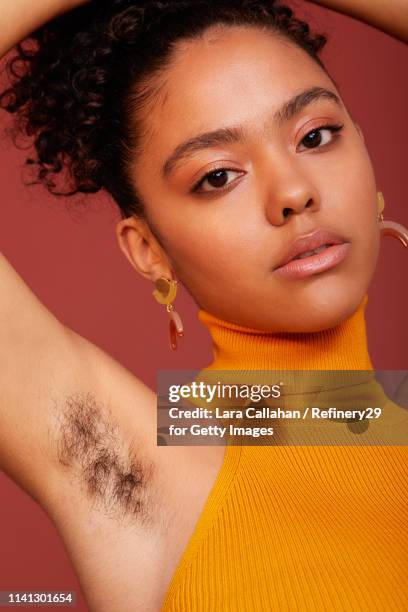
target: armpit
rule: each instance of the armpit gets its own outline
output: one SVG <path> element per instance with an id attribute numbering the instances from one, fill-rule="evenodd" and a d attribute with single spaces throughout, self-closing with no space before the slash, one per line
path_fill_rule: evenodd
<path id="1" fill-rule="evenodd" d="M 84 493 L 92 502 L 94 509 L 100 509 L 113 518 L 125 521 L 131 519 L 148 526 L 152 523 L 154 514 L 152 506 L 153 479 L 155 474 L 155 465 L 143 456 L 142 449 L 136 449 L 132 443 L 126 443 L 125 439 L 108 408 L 98 401 L 92 393 L 76 393 L 61 400 L 54 399 L 53 417 L 55 421 L 55 431 L 50 432 L 56 452 L 57 461 L 77 482 Z"/>

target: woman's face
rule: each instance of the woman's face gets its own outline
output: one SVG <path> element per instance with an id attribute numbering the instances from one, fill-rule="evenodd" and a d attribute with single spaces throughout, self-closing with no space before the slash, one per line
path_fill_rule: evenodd
<path id="1" fill-rule="evenodd" d="M 330 78 L 304 51 L 282 38 L 256 28 L 209 29 L 201 39 L 179 44 L 172 64 L 167 71 L 159 95 L 144 124 L 150 134 L 134 167 L 135 185 L 144 202 L 153 233 L 159 238 L 174 274 L 187 288 L 200 307 L 220 318 L 242 325 L 273 331 L 316 331 L 336 325 L 355 311 L 366 293 L 376 265 L 379 243 L 375 178 L 363 138 L 341 101 L 337 103 L 324 89 L 340 97 Z M 282 275 L 276 270 L 294 239 L 320 228 L 334 231 L 349 243 L 345 257 L 334 267 L 298 279 Z M 190 139 L 222 129 L 217 138 L 207 136 L 181 151 L 180 146 Z M 282 113 L 282 106 L 300 93 L 315 90 Z M 344 127 L 339 131 L 317 130 L 324 125 Z"/>

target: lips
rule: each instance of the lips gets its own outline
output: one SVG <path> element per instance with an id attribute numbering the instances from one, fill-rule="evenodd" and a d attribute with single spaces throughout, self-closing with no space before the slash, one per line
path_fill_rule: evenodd
<path id="1" fill-rule="evenodd" d="M 320 229 L 310 234 L 298 237 L 290 246 L 288 250 L 280 262 L 275 268 L 276 269 L 283 266 L 292 260 L 297 256 L 314 250 L 325 245 L 336 245 L 348 242 L 344 237 L 332 231 L 324 229 Z"/>

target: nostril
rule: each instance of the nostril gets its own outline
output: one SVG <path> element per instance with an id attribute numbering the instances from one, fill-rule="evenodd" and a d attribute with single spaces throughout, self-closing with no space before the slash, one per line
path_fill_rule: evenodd
<path id="1" fill-rule="evenodd" d="M 292 210 L 290 208 L 286 208 L 283 210 L 283 214 L 285 218 L 286 217 L 290 214 L 290 210 Z"/>

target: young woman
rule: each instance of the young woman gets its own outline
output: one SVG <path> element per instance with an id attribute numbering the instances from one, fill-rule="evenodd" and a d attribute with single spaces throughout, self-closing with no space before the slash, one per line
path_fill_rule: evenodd
<path id="1" fill-rule="evenodd" d="M 348 112 L 335 85 L 318 56 L 326 38 L 313 32 L 286 7 L 271 0 L 222 1 L 166 0 L 162 2 L 42 0 L 33 6 L 24 0 L 7 1 L 2 26 L 2 54 L 31 33 L 36 47 L 17 47 L 26 70 L 15 69 L 12 86 L 2 93 L 1 106 L 18 114 L 23 132 L 35 136 L 37 176 L 52 192 L 94 192 L 104 187 L 118 203 L 122 218 L 117 227 L 118 244 L 134 268 L 152 283 L 157 299 L 168 305 L 172 344 L 182 334 L 182 323 L 173 308 L 176 278 L 190 291 L 211 334 L 215 349 L 214 369 L 373 370 L 366 343 L 364 312 L 367 290 L 376 267 L 381 229 L 407 244 L 406 228 L 382 219 L 382 202 L 361 131 Z M 3 256 L 0 260 L 0 420 L 0 466 L 45 509 L 61 533 L 91 610 L 183 610 L 406 609 L 406 487 L 404 446 L 195 446 L 156 447 L 156 394 L 97 347 L 60 323 L 33 295 Z M 405 2 L 338 2 L 320 3 L 353 14 L 400 38 L 408 36 Z"/>

